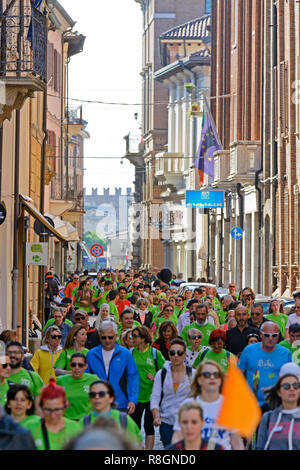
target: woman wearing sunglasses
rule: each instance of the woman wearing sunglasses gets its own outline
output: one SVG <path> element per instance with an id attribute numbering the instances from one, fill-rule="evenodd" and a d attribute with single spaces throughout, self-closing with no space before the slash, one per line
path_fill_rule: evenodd
<path id="1" fill-rule="evenodd" d="M 221 394 L 224 378 L 224 373 L 220 365 L 212 361 L 208 360 L 200 363 L 194 376 L 191 386 L 191 392 L 188 398 L 181 404 L 190 402 L 195 400 L 199 403 L 203 411 L 204 423 L 201 433 L 202 439 L 207 440 L 211 439 L 211 443 L 220 445 L 227 450 L 235 449 L 243 451 L 244 447 L 241 438 L 237 434 L 216 426 L 214 423 L 220 411 L 223 401 L 223 397 Z M 174 426 L 174 433 L 172 439 L 172 443 L 176 443 L 182 439 L 182 435 L 180 426 L 177 420 Z"/>
<path id="2" fill-rule="evenodd" d="M 150 328 L 152 321 L 153 314 L 152 313 L 148 308 L 149 303 L 147 299 L 145 298 L 141 298 L 137 300 L 136 305 L 136 310 L 134 311 L 134 315 L 133 319 L 142 325 L 146 327 Z"/>
<path id="3" fill-rule="evenodd" d="M 55 377 L 55 364 L 57 360 L 61 354 L 63 350 L 61 344 L 62 334 L 60 330 L 57 326 L 50 326 L 46 331 L 44 336 L 42 340 L 42 344 L 40 348 L 34 354 L 32 358 L 30 363 L 34 371 L 39 374 L 45 384 L 48 384 L 51 377 Z"/>
<path id="4" fill-rule="evenodd" d="M 171 341 L 169 349 L 169 360 L 165 363 L 163 368 L 156 373 L 152 392 L 150 400 L 150 406 L 154 420 L 153 424 L 160 427 L 160 436 L 164 447 L 168 446 L 171 442 L 173 432 L 173 428 L 179 407 L 185 399 L 189 396 L 191 388 L 191 380 L 195 373 L 193 369 L 185 366 L 184 362 L 186 355 L 186 344 L 181 338 L 177 338 Z"/>
<path id="5" fill-rule="evenodd" d="M 54 364 L 56 376 L 60 375 L 71 374 L 70 362 L 72 355 L 79 352 L 87 356 L 88 350 L 85 346 L 87 339 L 87 331 L 85 327 L 81 324 L 77 323 L 71 329 L 66 339 L 65 345 L 62 352 L 59 357 Z"/>
<path id="6" fill-rule="evenodd" d="M 128 329 L 123 332 L 122 333 L 120 339 L 120 345 L 126 348 L 127 349 L 131 349 L 134 347 L 133 344 L 132 333 L 132 329 Z"/>
<path id="7" fill-rule="evenodd" d="M 48 385 L 42 389 L 40 399 L 40 405 L 42 412 L 42 416 L 36 421 L 29 420 L 24 426 L 31 431 L 37 450 L 58 450 L 62 449 L 69 439 L 75 435 L 80 433 L 81 427 L 78 423 L 69 419 L 64 416 L 65 411 L 68 405 L 64 388 L 55 384 L 55 379 L 51 378 Z"/>
<path id="8" fill-rule="evenodd" d="M 257 450 L 300 450 L 300 440 L 298 431 L 300 424 L 300 367 L 294 363 L 287 363 L 280 369 L 279 378 L 275 385 L 265 390 L 266 400 L 272 410 L 263 414 L 259 427 L 256 446 Z"/>
<path id="9" fill-rule="evenodd" d="M 96 380 L 90 385 L 89 392 L 90 407 L 91 411 L 82 418 L 79 422 L 81 429 L 92 424 L 100 417 L 109 417 L 113 419 L 126 431 L 133 442 L 141 448 L 141 444 L 143 440 L 142 436 L 138 427 L 134 420 L 127 414 L 116 409 L 115 396 L 114 389 L 108 381 L 100 380 Z"/>
<path id="10" fill-rule="evenodd" d="M 70 363 L 71 374 L 62 375 L 57 378 L 57 384 L 63 387 L 66 392 L 66 398 L 70 405 L 68 407 L 65 412 L 65 416 L 70 419 L 78 421 L 89 412 L 90 408 L 88 397 L 89 397 L 88 393 L 90 384 L 99 378 L 96 375 L 85 372 L 87 368 L 86 360 L 86 356 L 79 352 L 72 355 Z"/>

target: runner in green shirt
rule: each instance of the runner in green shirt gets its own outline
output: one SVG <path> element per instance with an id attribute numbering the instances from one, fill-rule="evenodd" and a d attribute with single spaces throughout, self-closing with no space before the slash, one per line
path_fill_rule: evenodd
<path id="1" fill-rule="evenodd" d="M 7 344 L 6 353 L 10 361 L 11 373 L 8 380 L 9 385 L 13 383 L 17 383 L 25 385 L 29 388 L 32 395 L 36 397 L 36 396 L 40 395 L 40 391 L 44 384 L 40 376 L 36 372 L 32 371 L 26 369 L 21 367 L 22 362 L 24 358 L 24 352 L 22 346 L 18 341 L 12 341 Z"/>
<path id="2" fill-rule="evenodd" d="M 209 345 L 211 349 L 205 351 L 198 356 L 193 365 L 194 368 L 197 368 L 200 362 L 207 360 L 211 360 L 219 364 L 225 373 L 227 372 L 230 360 L 231 358 L 236 364 L 236 359 L 234 355 L 228 351 L 225 350 L 224 347 L 226 340 L 226 333 L 223 329 L 219 328 L 212 331 L 209 338 Z"/>
<path id="3" fill-rule="evenodd" d="M 296 324 L 291 324 L 288 330 L 289 334 L 289 338 L 285 339 L 278 344 L 284 347 L 285 347 L 291 351 L 293 358 L 293 362 L 298 363 L 296 364 L 300 365 L 300 324 L 294 323 Z"/>
<path id="4" fill-rule="evenodd" d="M 70 371 L 70 362 L 72 355 L 79 352 L 87 356 L 88 350 L 85 346 L 87 338 L 87 331 L 85 327 L 81 324 L 77 323 L 78 324 L 73 325 L 67 336 L 64 348 L 60 355 L 55 362 L 54 367 L 56 370 L 56 375 L 62 375 L 66 373 L 65 371 Z"/>
<path id="5" fill-rule="evenodd" d="M 207 321 L 208 315 L 208 309 L 207 305 L 202 303 L 195 306 L 195 322 L 189 325 L 186 325 L 181 332 L 182 339 L 186 342 L 187 346 L 191 346 L 188 336 L 188 330 L 191 328 L 195 328 L 202 332 L 202 337 L 201 346 L 208 346 L 209 342 L 210 333 L 217 328 Z"/>
<path id="6" fill-rule="evenodd" d="M 70 361 L 71 375 L 64 375 L 57 377 L 57 384 L 64 387 L 69 405 L 65 412 L 65 416 L 70 419 L 78 421 L 91 411 L 91 408 L 89 400 L 89 386 L 99 378 L 94 374 L 84 373 L 87 367 L 85 354 L 77 353 L 73 354 Z"/>
<path id="7" fill-rule="evenodd" d="M 40 403 L 42 411 L 43 417 L 38 420 L 29 420 L 23 426 L 30 430 L 34 439 L 37 450 L 60 450 L 68 441 L 73 436 L 80 433 L 82 427 L 76 422 L 64 417 L 65 410 L 68 405 L 64 388 L 55 384 L 55 380 L 51 378 L 48 385 L 44 387 L 41 393 L 41 399 Z"/>
<path id="8" fill-rule="evenodd" d="M 37 416 L 33 415 L 34 411 L 34 401 L 29 389 L 26 385 L 18 384 L 13 384 L 9 389 L 7 395 L 7 402 L 5 406 L 6 412 L 11 415 L 13 419 L 21 424 L 21 425 L 25 425 L 29 420 L 33 419 L 37 419 Z"/>
<path id="9" fill-rule="evenodd" d="M 96 380 L 90 387 L 90 392 L 89 394 L 92 411 L 79 421 L 82 430 L 86 426 L 92 424 L 100 417 L 111 417 L 127 432 L 130 439 L 135 443 L 137 447 L 141 448 L 143 438 L 137 425 L 131 417 L 124 412 L 122 414 L 119 410 L 111 408 L 114 404 L 115 396 L 113 388 L 108 381 Z"/>

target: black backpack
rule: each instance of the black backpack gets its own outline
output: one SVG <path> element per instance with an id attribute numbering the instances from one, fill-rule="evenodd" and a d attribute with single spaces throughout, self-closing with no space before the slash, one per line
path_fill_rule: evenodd
<path id="1" fill-rule="evenodd" d="M 159 406 L 161 405 L 163 398 L 164 394 L 163 391 L 163 387 L 167 372 L 168 371 L 164 368 L 163 367 L 161 374 L 161 396 Z M 186 366 L 186 373 L 189 378 L 192 376 L 192 372 L 193 368 L 189 366 Z"/>

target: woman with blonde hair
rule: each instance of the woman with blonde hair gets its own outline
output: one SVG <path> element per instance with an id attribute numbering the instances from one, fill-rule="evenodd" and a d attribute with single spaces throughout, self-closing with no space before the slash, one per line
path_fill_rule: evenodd
<path id="1" fill-rule="evenodd" d="M 121 333 L 120 341 L 120 345 L 128 349 L 132 349 L 133 347 L 132 329 L 127 329 Z"/>
<path id="2" fill-rule="evenodd" d="M 31 365 L 34 371 L 39 374 L 45 384 L 48 384 L 51 377 L 55 377 L 55 364 L 63 350 L 61 345 L 61 341 L 62 335 L 60 329 L 56 326 L 50 326 L 46 331 L 42 341 L 41 347 L 35 352 L 30 362 Z"/>
<path id="3" fill-rule="evenodd" d="M 110 307 L 108 303 L 105 303 L 101 304 L 97 318 L 94 324 L 94 328 L 95 328 L 99 331 L 101 323 L 106 320 L 111 320 L 115 321 L 115 317 L 114 315 L 110 315 Z"/>
<path id="4" fill-rule="evenodd" d="M 191 385 L 191 390 L 190 397 L 183 402 L 183 404 L 190 401 L 197 401 L 200 405 L 203 411 L 204 423 L 201 433 L 202 438 L 206 440 L 211 440 L 212 445 L 217 444 L 222 446 L 227 450 L 243 450 L 244 446 L 241 437 L 237 434 L 226 429 L 221 428 L 214 424 L 219 414 L 223 401 L 223 397 L 221 393 L 225 375 L 220 365 L 212 361 L 209 360 L 201 362 L 197 369 Z M 174 426 L 174 433 L 172 439 L 172 443 L 174 444 L 182 440 L 182 434 L 178 419 Z"/>
<path id="5" fill-rule="evenodd" d="M 85 327 L 81 324 L 77 323 L 72 327 L 67 336 L 64 348 L 61 354 L 54 365 L 55 369 L 55 375 L 58 376 L 58 375 L 71 374 L 70 362 L 72 355 L 78 352 L 82 353 L 86 356 L 89 350 L 85 348 L 85 344 L 87 339 L 87 331 Z"/>

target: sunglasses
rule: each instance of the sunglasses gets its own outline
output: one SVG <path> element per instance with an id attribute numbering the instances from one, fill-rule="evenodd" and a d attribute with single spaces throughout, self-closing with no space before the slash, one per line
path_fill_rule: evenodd
<path id="1" fill-rule="evenodd" d="M 165 309 L 165 312 L 173 312 L 173 309 Z"/>
<path id="2" fill-rule="evenodd" d="M 202 376 L 207 379 L 213 378 L 217 378 L 216 379 L 221 377 L 221 376 L 220 372 L 208 372 L 207 371 L 200 373 L 199 376 Z"/>
<path id="3" fill-rule="evenodd" d="M 83 363 L 75 363 L 74 362 L 70 363 L 71 368 L 72 367 L 77 367 L 82 368 L 86 365 Z"/>
<path id="4" fill-rule="evenodd" d="M 181 299 L 176 299 L 176 302 L 183 302 L 183 300 Z"/>
<path id="5" fill-rule="evenodd" d="M 282 388 L 285 390 L 290 390 L 292 387 L 295 391 L 296 390 L 300 388 L 300 383 L 296 383 L 296 382 L 292 384 L 286 383 L 282 384 L 281 387 Z"/>
<path id="6" fill-rule="evenodd" d="M 1 365 L 3 369 L 6 369 L 11 366 L 10 365 L 9 363 L 4 363 L 6 364 L 1 364 Z"/>
<path id="7" fill-rule="evenodd" d="M 101 340 L 108 340 L 106 339 L 111 340 L 115 337 L 113 336 L 101 336 Z"/>
<path id="8" fill-rule="evenodd" d="M 179 357 L 183 356 L 185 352 L 181 350 L 172 350 L 170 351 L 169 352 L 170 356 L 173 356 L 178 355 Z"/>
<path id="9" fill-rule="evenodd" d="M 78 320 L 83 320 L 87 317 L 83 316 L 79 315 L 81 316 L 75 316 L 75 321 Z"/>
<path id="10" fill-rule="evenodd" d="M 132 334 L 132 338 L 138 338 L 141 336 L 138 334 Z"/>
<path id="11" fill-rule="evenodd" d="M 190 339 L 193 340 L 198 339 L 202 339 L 202 335 L 198 335 L 200 336 L 190 336 Z"/>
<path id="12" fill-rule="evenodd" d="M 51 334 L 51 339 L 61 339 L 62 337 L 62 335 L 54 335 L 52 336 Z"/>
<path id="13" fill-rule="evenodd" d="M 89 397 L 92 398 L 92 399 L 97 397 L 98 396 L 100 398 L 104 398 L 108 393 L 107 391 L 101 390 L 103 391 L 95 392 L 91 392 L 89 393 Z"/>
<path id="14" fill-rule="evenodd" d="M 271 334 L 262 332 L 263 336 L 267 338 L 271 337 L 273 338 L 277 338 L 275 337 L 279 336 L 279 333 Z"/>

